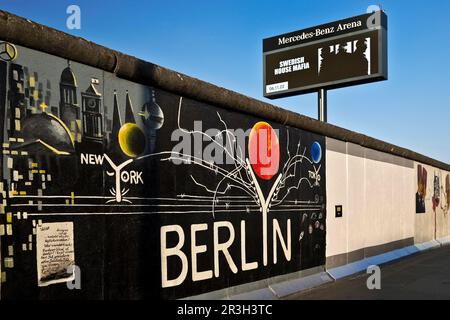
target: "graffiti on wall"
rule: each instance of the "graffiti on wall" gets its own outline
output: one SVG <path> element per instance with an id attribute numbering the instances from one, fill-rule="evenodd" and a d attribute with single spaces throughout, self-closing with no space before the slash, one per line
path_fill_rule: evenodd
<path id="1" fill-rule="evenodd" d="M 445 215 L 447 215 L 450 209 L 450 174 L 447 174 L 445 178 L 445 184 L 443 183 L 440 190 L 441 198 L 440 206 Z"/>
<path id="2" fill-rule="evenodd" d="M 444 180 L 443 178 L 442 171 L 435 172 L 432 181 L 432 188 L 431 190 L 432 194 L 427 199 L 427 181 L 428 175 L 427 171 L 423 165 L 417 164 L 417 181 L 416 204 L 416 213 L 426 213 L 426 201 L 430 201 L 431 207 L 435 214 L 440 208 L 444 215 L 447 215 L 450 209 L 450 174 L 446 174 Z"/>
<path id="3" fill-rule="evenodd" d="M 191 281 L 205 280 L 220 276 L 221 272 L 219 252 L 223 251 L 226 263 L 224 269 L 237 274 L 244 271 L 249 272 L 266 267 L 274 268 L 281 260 L 286 263 L 304 254 L 305 261 L 312 258 L 315 262 L 310 261 L 310 267 L 324 263 L 324 237 L 325 233 L 324 195 L 315 194 L 322 186 L 322 142 L 312 141 L 304 145 L 298 140 L 294 151 L 288 141 L 292 138 L 290 132 L 286 129 L 286 160 L 281 168 L 280 164 L 281 144 L 277 134 L 270 124 L 260 121 L 254 124 L 250 130 L 247 147 L 248 159 L 245 155 L 245 150 L 218 112 L 217 118 L 223 126 L 220 132 L 226 139 L 231 136 L 230 149 L 220 145 L 212 135 L 196 130 L 188 130 L 181 127 L 178 117 L 178 128 L 194 140 L 196 136 L 212 143 L 216 150 L 215 155 L 222 154 L 231 159 L 228 167 L 218 166 L 212 162 L 208 163 L 188 153 L 171 152 L 170 159 L 203 167 L 203 178 L 190 174 L 191 182 L 202 191 L 202 195 L 194 194 L 183 194 L 179 196 L 199 201 L 206 198 L 211 202 L 210 213 L 214 220 L 213 227 L 213 244 L 211 250 L 214 260 L 209 270 L 198 272 L 194 261 L 188 262 L 197 254 L 208 250 L 207 246 L 196 246 L 195 241 L 198 231 L 208 232 L 209 227 L 205 224 L 190 225 L 190 230 L 177 225 L 165 226 L 161 228 L 161 239 L 162 249 L 161 262 L 163 266 L 162 287 L 175 287 L 186 281 L 188 273 L 191 267 Z M 218 215 L 232 213 L 242 217 L 237 227 L 229 222 L 222 222 Z M 175 246 L 165 247 L 166 240 L 169 233 L 177 234 L 178 242 Z M 170 278 L 169 274 L 176 268 L 168 263 L 169 258 L 179 260 L 182 268 Z M 298 212 L 297 226 L 293 226 L 293 219 L 282 217 L 288 212 Z M 220 229 L 226 230 L 229 236 L 224 244 L 218 242 Z M 309 199 L 298 198 L 298 190 L 304 190 L 314 196 Z M 181 250 L 185 243 L 184 238 L 191 238 L 191 247 Z M 231 249 L 240 241 L 240 252 Z M 179 103 L 178 116 L 180 117 L 183 99 Z M 255 252 L 249 253 L 249 239 L 253 239 L 250 250 Z M 249 227 L 256 233 L 252 235 Z M 260 228 L 253 229 L 260 223 Z M 212 181 L 208 175 L 215 177 Z M 299 231 L 293 231 L 300 226 Z M 293 251 L 296 246 L 298 251 Z M 253 256 L 253 260 L 248 257 Z"/>
<path id="4" fill-rule="evenodd" d="M 325 264 L 325 140 L 322 136 L 224 110 L 150 87 L 134 84 L 97 69 L 10 44 L 19 53 L 18 58 L 0 60 L 0 131 L 2 168 L 0 172 L 0 256 L 2 297 L 55 298 L 144 298 L 149 297 L 180 298 L 316 267 Z M 75 275 L 67 271 L 75 264 L 82 273 L 81 290 L 68 290 L 64 283 Z"/>
<path id="5" fill-rule="evenodd" d="M 445 192 L 446 203 L 445 212 L 446 210 L 447 214 L 450 209 L 450 175 L 449 173 L 446 177 Z"/>
<path id="6" fill-rule="evenodd" d="M 417 168 L 417 177 L 418 187 L 416 195 L 416 213 L 426 213 L 426 209 L 425 202 L 427 190 L 427 171 L 422 165 L 418 165 Z"/>
<path id="7" fill-rule="evenodd" d="M 447 214 L 450 209 L 450 174 L 449 174 L 446 176 L 445 191 L 444 195 L 445 194 L 446 203 L 445 212 L 446 210 Z"/>
<path id="8" fill-rule="evenodd" d="M 434 212 L 436 212 L 436 208 L 438 208 L 440 203 L 440 197 L 441 193 L 440 182 L 439 176 L 435 175 L 434 178 L 434 186 L 433 190 L 434 190 L 432 198 L 432 207 Z"/>

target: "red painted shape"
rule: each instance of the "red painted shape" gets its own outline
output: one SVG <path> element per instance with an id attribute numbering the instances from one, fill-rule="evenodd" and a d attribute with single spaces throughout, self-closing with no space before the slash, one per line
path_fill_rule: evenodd
<path id="1" fill-rule="evenodd" d="M 259 178 L 266 180 L 270 180 L 278 172 L 280 159 L 280 149 L 278 136 L 275 131 L 271 126 L 271 125 L 265 122 L 258 122 L 253 127 L 250 134 L 248 143 L 249 157 L 250 164 L 251 164 L 254 171 Z"/>

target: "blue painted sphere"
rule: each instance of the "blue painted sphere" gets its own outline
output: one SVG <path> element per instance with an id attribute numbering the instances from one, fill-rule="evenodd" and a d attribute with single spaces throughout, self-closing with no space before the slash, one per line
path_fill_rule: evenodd
<path id="1" fill-rule="evenodd" d="M 314 142 L 311 147 L 311 158 L 313 162 L 317 164 L 318 163 L 321 161 L 322 157 L 322 150 L 321 146 L 318 142 Z"/>

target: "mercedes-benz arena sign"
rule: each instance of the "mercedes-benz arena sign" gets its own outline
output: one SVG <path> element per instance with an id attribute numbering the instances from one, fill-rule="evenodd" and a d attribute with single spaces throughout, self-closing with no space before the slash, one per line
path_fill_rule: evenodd
<path id="1" fill-rule="evenodd" d="M 264 88 L 264 96 L 271 99 L 313 92 L 322 88 L 331 89 L 372 82 L 386 80 L 388 76 L 387 65 L 387 17 L 384 12 L 380 11 L 363 15 L 269 38 L 263 40 Z"/>

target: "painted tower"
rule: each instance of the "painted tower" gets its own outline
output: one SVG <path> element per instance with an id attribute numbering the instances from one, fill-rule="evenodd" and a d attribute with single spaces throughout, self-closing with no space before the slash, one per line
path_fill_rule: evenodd
<path id="1" fill-rule="evenodd" d="M 86 140 L 96 141 L 103 144 L 104 135 L 103 122 L 103 116 L 101 112 L 102 98 L 100 93 L 96 89 L 92 83 L 85 92 L 81 93 L 82 99 L 82 108 L 83 130 L 83 141 Z"/>
<path id="2" fill-rule="evenodd" d="M 125 116 L 125 123 L 136 123 L 136 121 L 135 119 L 132 105 L 128 90 L 126 92 L 126 97 Z"/>
<path id="3" fill-rule="evenodd" d="M 80 142 L 81 140 L 81 132 L 80 109 L 77 100 L 77 82 L 74 74 L 72 70 L 69 61 L 68 66 L 64 69 L 61 75 L 60 82 L 60 116 L 62 120 L 68 127 L 75 141 Z"/>
<path id="4" fill-rule="evenodd" d="M 92 82 L 87 89 L 81 93 L 81 102 L 82 122 L 81 120 L 82 134 L 81 143 L 76 144 L 77 154 L 83 157 L 86 155 L 93 154 L 97 156 L 102 156 L 105 152 L 105 144 L 106 142 L 104 128 L 104 119 L 102 109 L 102 96 L 97 90 L 94 84 Z M 79 168 L 80 172 L 77 188 L 81 189 L 83 194 L 98 194 L 99 190 L 98 188 L 104 184 L 104 171 L 95 166 L 85 165 L 87 164 L 82 162 Z"/>
<path id="5" fill-rule="evenodd" d="M 120 149 L 118 139 L 119 132 L 122 125 L 122 121 L 120 113 L 119 108 L 118 100 L 116 91 L 114 91 L 113 104 L 113 109 L 112 128 L 108 141 L 109 141 L 108 150 L 111 153 L 116 155 L 120 155 Z"/>

